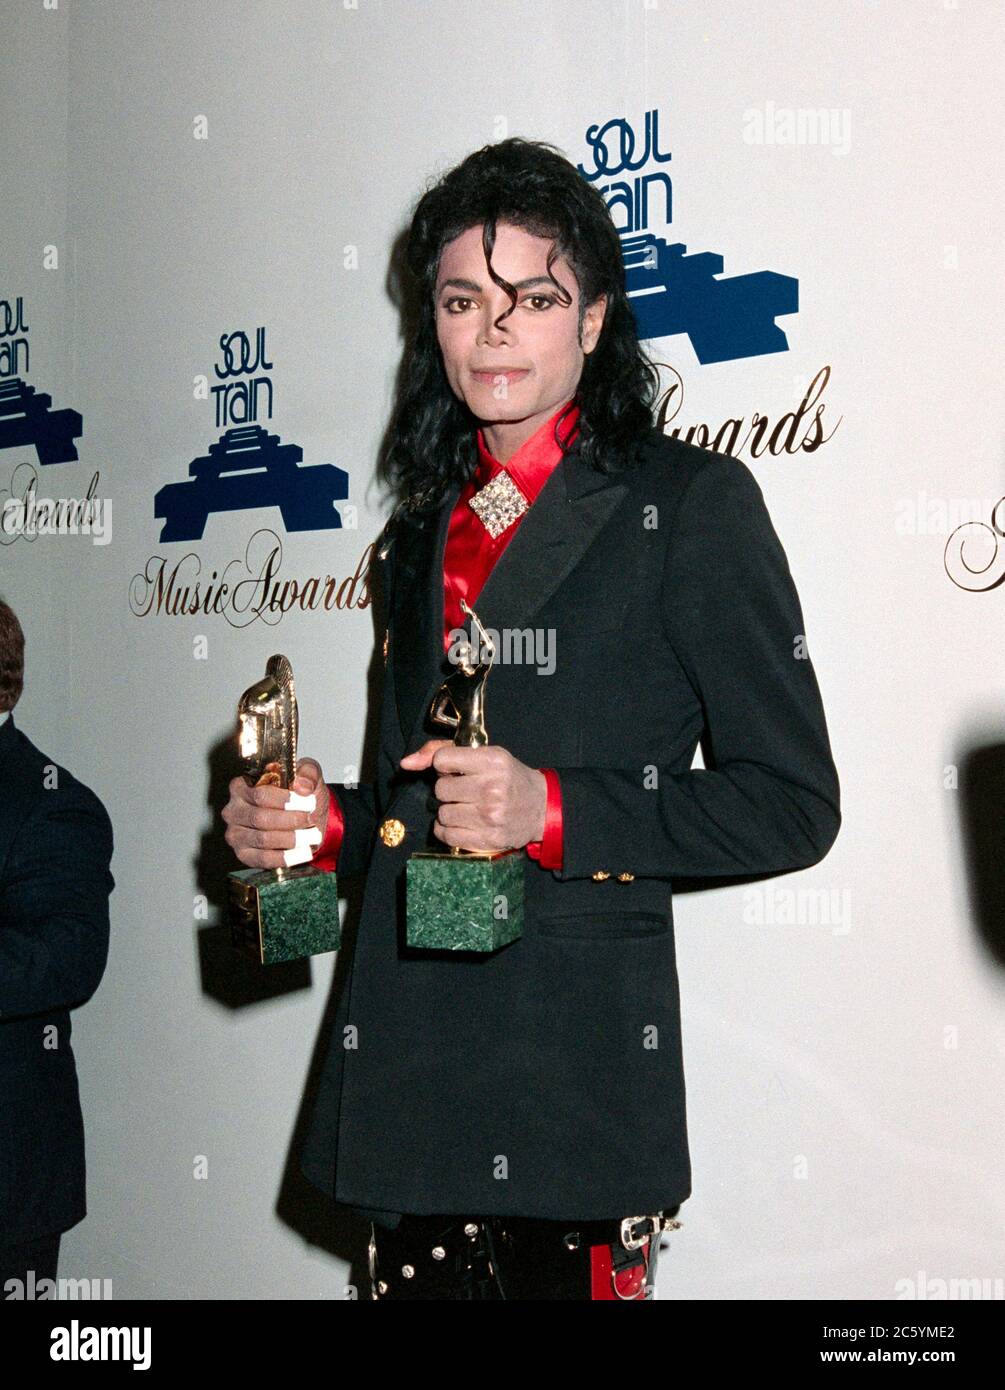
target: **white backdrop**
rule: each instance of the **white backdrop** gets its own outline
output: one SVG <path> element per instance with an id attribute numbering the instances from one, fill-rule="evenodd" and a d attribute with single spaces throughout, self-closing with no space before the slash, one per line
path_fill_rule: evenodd
<path id="1" fill-rule="evenodd" d="M 649 341 L 667 384 L 682 383 L 670 429 L 742 419 L 740 455 L 758 477 L 797 582 L 842 784 L 844 823 L 834 850 L 817 868 L 766 883 L 681 896 L 675 903 L 694 1191 L 660 1266 L 660 1298 L 935 1297 L 941 1280 L 984 1280 L 979 1295 L 1005 1297 L 1002 1062 L 1005 1042 L 1000 820 L 1004 786 L 1001 554 L 991 557 L 991 507 L 1004 492 L 1001 393 L 1000 9 L 995 4 L 793 0 L 677 5 L 629 0 L 361 1 L 109 0 L 6 0 L 0 18 L 0 117 L 6 138 L 0 216 L 0 333 L 20 307 L 31 355 L 2 368 L 82 417 L 74 459 L 42 466 L 34 446 L 0 444 L 0 493 L 57 498 L 111 499 L 111 536 L 23 535 L 0 547 L 0 588 L 28 634 L 27 679 L 17 724 L 102 796 L 116 831 L 108 974 L 73 1027 L 88 1139 L 88 1219 L 64 1237 L 61 1274 L 111 1278 L 118 1298 L 341 1298 L 348 1267 L 292 1173 L 301 1100 L 334 985 L 332 956 L 265 986 L 229 965 L 220 936 L 222 761 L 236 698 L 275 650 L 291 656 L 303 705 L 302 746 L 335 782 L 361 758 L 374 628 L 358 584 L 330 609 L 141 615 L 154 556 L 193 579 L 261 560 L 270 531 L 282 545 L 280 580 L 353 576 L 388 507 L 373 477 L 400 354 L 399 317 L 388 288 L 390 250 L 424 184 L 475 147 L 514 134 L 549 140 L 592 171 L 588 130 L 611 121 L 610 146 L 654 111 L 673 189 L 672 226 L 654 195 L 648 233 L 724 259 L 723 279 L 768 270 L 798 282 L 798 311 L 778 317 L 786 349 L 702 363 L 687 333 Z M 202 539 L 162 542 L 153 498 L 221 435 L 211 394 L 221 335 L 264 329 L 274 400 L 258 422 L 313 464 L 345 469 L 344 527 L 288 532 L 275 507 L 210 513 Z M 752 449 L 747 435 L 758 412 L 773 428 L 819 374 L 822 446 L 808 452 L 809 416 L 786 447 Z M 973 520 L 968 563 L 988 572 L 963 588 L 949 532 Z"/>

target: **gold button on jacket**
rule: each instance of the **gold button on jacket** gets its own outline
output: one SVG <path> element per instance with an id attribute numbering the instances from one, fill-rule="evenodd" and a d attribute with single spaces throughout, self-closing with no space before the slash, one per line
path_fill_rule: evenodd
<path id="1" fill-rule="evenodd" d="M 382 841 L 386 846 L 393 847 L 401 843 L 405 835 L 405 826 L 401 821 L 395 818 L 388 818 L 381 824 L 379 832 Z"/>

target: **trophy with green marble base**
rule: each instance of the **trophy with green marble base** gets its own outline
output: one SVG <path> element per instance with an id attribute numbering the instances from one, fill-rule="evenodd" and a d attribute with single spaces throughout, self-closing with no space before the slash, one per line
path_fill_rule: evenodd
<path id="1" fill-rule="evenodd" d="M 523 857 L 519 850 L 471 851 L 455 847 L 442 851 L 413 852 L 406 865 L 407 943 L 410 947 L 490 953 L 520 938 L 523 920 Z M 432 721 L 454 729 L 454 744 L 474 748 L 489 743 L 485 723 L 485 684 L 495 656 L 494 646 L 472 609 L 461 599 L 462 609 L 471 616 L 488 659 L 481 661 L 469 642 L 460 646 L 458 668 L 438 689 L 429 713 Z"/>
<path id="2" fill-rule="evenodd" d="M 231 939 L 234 947 L 264 965 L 294 960 L 338 949 L 341 936 L 336 875 L 309 862 L 322 835 L 316 827 L 295 830 L 296 846 L 284 852 L 286 866 L 270 870 L 248 868 L 228 874 Z M 252 784 L 291 788 L 297 765 L 298 711 L 291 664 L 284 655 L 275 655 L 268 661 L 265 677 L 248 688 L 238 703 L 239 739 L 242 773 Z M 316 807 L 316 796 L 305 797 L 291 791 L 285 809 L 313 811 Z"/>

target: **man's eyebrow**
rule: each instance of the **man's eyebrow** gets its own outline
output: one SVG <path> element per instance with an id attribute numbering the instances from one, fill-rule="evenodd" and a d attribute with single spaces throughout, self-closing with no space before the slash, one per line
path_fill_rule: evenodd
<path id="1" fill-rule="evenodd" d="M 444 281 L 439 287 L 440 291 L 449 287 L 462 289 L 477 293 L 482 293 L 482 286 L 474 281 L 462 278 L 452 278 Z M 553 284 L 552 278 L 545 276 L 538 276 L 524 279 L 513 284 L 513 288 L 519 291 L 540 284 Z"/>

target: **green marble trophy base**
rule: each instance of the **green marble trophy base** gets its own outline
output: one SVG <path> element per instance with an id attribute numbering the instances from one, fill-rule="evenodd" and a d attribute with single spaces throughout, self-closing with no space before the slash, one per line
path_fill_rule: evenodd
<path id="1" fill-rule="evenodd" d="M 337 874 L 311 864 L 272 870 L 246 869 L 228 874 L 232 945 L 263 965 L 299 959 L 339 949 L 341 930 L 338 906 Z"/>
<path id="2" fill-rule="evenodd" d="M 523 858 L 518 849 L 494 852 L 415 852 L 406 864 L 407 923 L 406 938 L 409 947 L 492 953 L 520 937 L 523 923 Z"/>

